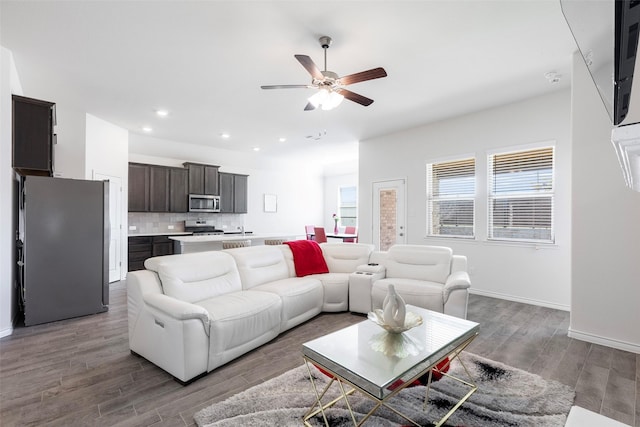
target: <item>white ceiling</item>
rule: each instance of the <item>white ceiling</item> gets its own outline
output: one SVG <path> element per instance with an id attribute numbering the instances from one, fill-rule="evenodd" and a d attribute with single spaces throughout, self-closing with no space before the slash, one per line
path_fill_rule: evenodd
<path id="1" fill-rule="evenodd" d="M 25 95 L 55 102 L 63 107 L 89 113 L 141 135 L 143 126 L 153 127 L 152 137 L 249 152 L 255 147 L 261 147 L 260 155 L 282 155 L 319 149 L 336 157 L 349 156 L 359 140 L 569 87 L 571 55 L 576 48 L 557 1 L 252 1 L 0 1 L 1 45 L 12 51 Z M 303 111 L 312 89 L 260 90 L 262 84 L 309 84 L 310 76 L 294 58 L 294 54 L 307 54 L 322 68 L 324 55 L 317 38 L 329 34 L 334 42 L 328 52 L 328 69 L 342 76 L 380 66 L 387 70 L 387 78 L 354 84 L 349 89 L 375 100 L 368 108 L 346 100 L 335 111 Z M 562 75 L 561 82 L 551 85 L 543 75 L 552 70 Z M 161 119 L 154 114 L 157 109 L 169 110 L 169 116 Z M 327 133 L 317 141 L 306 136 Z M 226 141 L 219 136 L 224 131 L 232 136 Z"/>

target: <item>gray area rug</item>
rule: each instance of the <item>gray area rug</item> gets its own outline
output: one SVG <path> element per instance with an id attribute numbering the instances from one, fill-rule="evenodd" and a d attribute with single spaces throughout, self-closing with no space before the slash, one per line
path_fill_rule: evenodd
<path id="1" fill-rule="evenodd" d="M 530 426 L 563 427 L 576 394 L 570 387 L 506 365 L 465 352 L 461 356 L 479 388 L 449 419 L 446 425 L 471 427 L 510 426 L 526 427 Z M 301 366 L 204 409 L 194 415 L 197 426 L 301 426 L 303 416 L 314 402 L 315 395 L 305 366 Z M 427 411 L 422 411 L 426 387 L 420 386 L 403 389 L 390 404 L 424 426 L 429 426 L 443 416 L 457 399 L 467 393 L 468 388 L 451 379 L 445 378 L 432 384 Z M 368 426 L 389 426 L 408 425 L 407 421 L 385 408 L 381 408 L 364 424 Z M 343 401 L 325 412 L 332 427 L 353 425 L 345 405 Z M 357 392 L 348 398 L 358 421 L 373 407 L 373 402 Z M 458 378 L 467 379 L 460 362 L 454 361 L 449 372 Z M 316 384 L 321 390 L 328 380 L 326 376 L 312 368 Z M 312 425 L 324 425 L 320 414 L 312 420 Z M 338 396 L 338 387 L 334 384 L 330 390 L 332 396 Z"/>

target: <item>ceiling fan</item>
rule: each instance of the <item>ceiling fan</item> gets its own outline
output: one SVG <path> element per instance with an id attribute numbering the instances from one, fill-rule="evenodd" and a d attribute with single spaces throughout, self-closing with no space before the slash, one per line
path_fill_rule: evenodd
<path id="1" fill-rule="evenodd" d="M 293 55 L 308 72 L 312 76 L 312 80 L 311 84 L 303 85 L 269 85 L 261 86 L 262 89 L 285 89 L 298 88 L 319 89 L 316 93 L 310 97 L 304 110 L 307 111 L 320 107 L 325 110 L 329 110 L 338 106 L 344 98 L 365 106 L 371 105 L 374 101 L 371 99 L 346 89 L 344 87 L 352 84 L 384 77 L 388 76 L 386 71 L 380 67 L 361 72 L 340 77 L 335 72 L 327 70 L 327 50 L 332 42 L 331 37 L 325 36 L 321 36 L 319 41 L 324 51 L 324 71 L 320 70 L 309 56 L 303 55 Z"/>

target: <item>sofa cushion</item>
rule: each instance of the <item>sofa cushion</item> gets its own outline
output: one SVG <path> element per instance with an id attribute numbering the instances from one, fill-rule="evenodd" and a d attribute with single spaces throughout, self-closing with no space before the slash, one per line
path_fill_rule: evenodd
<path id="1" fill-rule="evenodd" d="M 321 249 L 317 242 L 309 240 L 297 240 L 286 242 L 284 244 L 289 247 L 292 253 L 295 272 L 297 277 L 303 277 L 311 274 L 328 273 L 329 270 Z"/>
<path id="2" fill-rule="evenodd" d="M 223 353 L 237 347 L 242 346 L 264 335 L 275 336 L 279 330 L 282 302 L 278 296 L 272 293 L 253 291 L 242 291 L 230 293 L 198 302 L 197 305 L 207 310 L 210 320 L 210 359 L 216 360 Z"/>
<path id="3" fill-rule="evenodd" d="M 193 303 L 227 293 L 241 290 L 240 277 L 233 258 L 227 254 L 219 251 L 206 252 L 158 257 L 162 259 L 144 264 L 149 269 L 156 268 L 165 295 L 184 301 Z"/>
<path id="4" fill-rule="evenodd" d="M 386 277 L 393 278 L 407 278 L 438 282 L 444 284 L 451 271 L 452 249 L 447 247 L 415 245 L 394 245 L 388 251 L 386 258 L 383 262 L 386 269 Z"/>
<path id="5" fill-rule="evenodd" d="M 348 310 L 349 286 L 349 273 L 326 273 L 307 276 L 307 277 L 319 280 L 322 284 L 324 295 L 322 309 L 322 311 L 333 312 Z"/>
<path id="6" fill-rule="evenodd" d="M 442 313 L 444 309 L 443 284 L 436 282 L 402 278 L 390 278 L 377 280 L 372 287 L 372 304 L 374 309 L 382 307 L 382 304 L 388 292 L 388 285 L 393 284 L 397 293 L 404 299 L 405 303 L 421 307 Z"/>
<path id="7" fill-rule="evenodd" d="M 318 314 L 322 310 L 323 294 L 323 287 L 320 281 L 312 276 L 307 276 L 299 278 L 295 277 L 270 282 L 251 289 L 258 291 L 272 293 L 282 299 L 281 331 L 286 330 Z"/>
<path id="8" fill-rule="evenodd" d="M 260 285 L 290 277 L 288 267 L 282 252 L 277 246 L 265 245 L 261 245 L 222 251 L 229 253 L 235 260 L 240 276 L 243 289 L 247 290 Z"/>
<path id="9" fill-rule="evenodd" d="M 374 248 L 373 245 L 358 243 L 324 243 L 320 245 L 330 273 L 353 273 L 360 265 L 369 263 L 369 257 Z"/>

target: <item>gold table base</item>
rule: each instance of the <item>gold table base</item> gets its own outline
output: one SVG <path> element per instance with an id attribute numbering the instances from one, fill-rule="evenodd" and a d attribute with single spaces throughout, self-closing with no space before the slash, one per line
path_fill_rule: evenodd
<path id="1" fill-rule="evenodd" d="M 312 427 L 309 420 L 321 413 L 325 426 L 330 427 L 325 413 L 326 409 L 330 408 L 343 399 L 351 416 L 354 426 L 361 426 L 374 413 L 382 406 L 387 408 L 416 426 L 421 427 L 419 423 L 388 404 L 389 400 L 420 377 L 428 373 L 423 411 L 427 409 L 429 392 L 431 387 L 433 370 L 444 376 L 468 386 L 470 390 L 438 421 L 433 426 L 441 427 L 449 418 L 478 388 L 465 365 L 460 357 L 460 353 L 475 339 L 476 335 L 474 335 L 449 354 L 434 363 L 414 377 L 397 387 L 388 395 L 382 399 L 376 397 L 365 391 L 321 364 L 304 356 L 310 378 L 316 397 L 316 401 L 303 418 L 305 426 Z M 347 397 L 357 391 L 376 402 L 375 406 L 358 422 Z M 318 366 L 334 376 L 320 393 L 312 375 L 310 364 Z M 447 358 L 449 356 L 449 360 L 441 369 L 445 371 L 453 360 L 458 359 L 464 370 L 469 382 L 437 369 L 436 366 Z M 334 383 L 338 384 L 341 395 L 323 405 L 322 401 L 323 397 Z M 346 390 L 345 385 L 351 388 Z"/>

